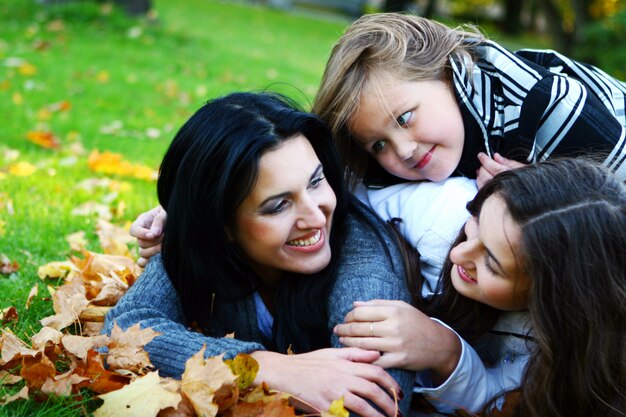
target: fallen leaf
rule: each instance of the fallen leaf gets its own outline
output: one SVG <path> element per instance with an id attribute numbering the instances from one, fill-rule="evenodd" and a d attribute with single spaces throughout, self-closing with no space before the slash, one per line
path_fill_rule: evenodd
<path id="1" fill-rule="evenodd" d="M 15 272 L 19 270 L 19 265 L 16 261 L 12 261 L 4 254 L 0 254 L 0 274 L 8 275 Z"/>
<path id="2" fill-rule="evenodd" d="M 36 356 L 22 356 L 22 364 L 20 372 L 21 377 L 25 380 L 30 389 L 40 389 L 47 378 L 53 378 L 56 374 L 56 369 L 54 364 L 43 352 L 39 352 Z"/>
<path id="3" fill-rule="evenodd" d="M 87 361 L 79 366 L 76 370 L 76 373 L 89 378 L 91 382 L 88 388 L 95 393 L 100 394 L 104 394 L 121 389 L 130 382 L 130 378 L 110 371 L 105 369 L 104 368 L 101 355 L 94 350 L 89 350 L 87 357 Z"/>
<path id="4" fill-rule="evenodd" d="M 109 338 L 107 335 L 101 335 L 94 337 L 73 335 L 67 334 L 62 336 L 61 342 L 66 350 L 70 353 L 84 361 L 87 361 L 88 352 L 93 349 L 94 350 L 100 347 L 107 345 Z"/>
<path id="5" fill-rule="evenodd" d="M 73 233 L 66 236 L 65 239 L 69 244 L 72 251 L 81 252 L 85 250 L 88 242 L 85 237 L 85 231 L 79 231 L 74 233 Z"/>
<path id="6" fill-rule="evenodd" d="M 31 342 L 34 349 L 40 350 L 44 350 L 48 344 L 55 345 L 59 344 L 64 334 L 58 330 L 51 327 L 43 327 L 40 331 L 31 338 Z"/>
<path id="7" fill-rule="evenodd" d="M 28 400 L 29 396 L 28 395 L 29 391 L 28 386 L 24 386 L 19 392 L 14 395 L 10 395 L 6 396 L 1 399 L 0 400 L 0 404 L 3 405 L 13 402 L 17 400 L 22 399 Z"/>
<path id="8" fill-rule="evenodd" d="M 14 333 L 7 329 L 2 329 L 2 343 L 1 358 L 2 362 L 7 363 L 15 359 L 27 356 L 33 356 L 37 355 L 38 351 L 30 348 L 27 344 L 17 337 Z"/>
<path id="9" fill-rule="evenodd" d="M 236 377 L 231 370 L 223 361 L 221 356 L 204 359 L 204 355 L 206 348 L 206 344 L 201 350 L 186 361 L 185 370 L 181 379 L 181 394 L 190 401 L 196 413 L 201 416 L 213 417 L 217 415 L 219 409 L 218 405 L 214 403 L 214 395 L 222 386 L 231 387 L 231 391 L 238 389 L 235 383 Z M 233 397 L 237 398 L 238 394 Z"/>
<path id="10" fill-rule="evenodd" d="M 70 278 L 70 274 L 74 273 L 73 276 L 80 271 L 72 262 L 68 261 L 54 261 L 42 266 L 38 267 L 38 275 L 41 280 L 47 279 Z"/>
<path id="11" fill-rule="evenodd" d="M 14 176 L 23 177 L 29 176 L 36 172 L 37 168 L 33 165 L 27 162 L 18 162 L 9 166 L 9 171 L 8 169 L 9 174 Z"/>
<path id="12" fill-rule="evenodd" d="M 52 297 L 53 301 L 53 307 L 56 314 L 52 316 L 46 317 L 40 320 L 41 326 L 48 326 L 60 330 L 68 326 L 77 321 L 82 311 L 86 308 L 89 303 L 86 297 L 85 288 L 82 284 L 82 280 L 78 277 L 74 277 L 70 283 L 65 284 L 58 288 Z"/>
<path id="13" fill-rule="evenodd" d="M 328 410 L 328 411 L 320 413 L 322 417 L 349 417 L 349 412 L 345 409 L 344 404 L 344 399 L 342 396 L 341 398 L 332 402 Z"/>
<path id="14" fill-rule="evenodd" d="M 11 322 L 16 323 L 19 319 L 18 313 L 16 307 L 12 306 L 3 309 L 0 315 L 0 325 L 5 325 Z"/>
<path id="15" fill-rule="evenodd" d="M 157 415 L 157 417 L 196 417 L 196 414 L 191 404 L 187 399 L 183 397 L 176 408 L 170 407 L 161 410 Z"/>
<path id="16" fill-rule="evenodd" d="M 38 286 L 36 283 L 31 289 L 27 298 L 27 300 L 25 305 L 25 309 L 28 310 L 32 301 L 38 294 Z"/>
<path id="17" fill-rule="evenodd" d="M 138 323 L 124 331 L 115 322 L 109 340 L 108 348 L 107 363 L 112 370 L 119 369 L 131 370 L 132 372 L 143 373 L 148 369 L 152 368 L 148 353 L 145 351 L 144 346 L 160 334 L 150 328 L 142 329 Z"/>
<path id="18" fill-rule="evenodd" d="M 105 254 L 113 255 L 117 255 L 129 257 L 130 253 L 128 244 L 134 242 L 135 240 L 126 229 L 114 225 L 103 219 L 98 219 L 96 227 L 97 234 L 99 238 L 101 246 Z"/>
<path id="19" fill-rule="evenodd" d="M 41 388 L 41 392 L 48 394 L 54 394 L 58 396 L 68 396 L 73 393 L 77 392 L 79 385 L 86 381 L 89 381 L 89 378 L 75 374 L 73 369 L 63 374 L 54 376 L 55 377 L 46 379 Z"/>
<path id="20" fill-rule="evenodd" d="M 15 375 L 3 370 L 0 370 L 0 386 L 3 385 L 12 385 L 22 380 L 21 376 Z"/>
<path id="21" fill-rule="evenodd" d="M 112 216 L 110 207 L 106 205 L 94 202 L 86 202 L 72 209 L 71 214 L 74 216 L 90 216 L 95 215 L 99 218 L 110 220 Z"/>
<path id="22" fill-rule="evenodd" d="M 258 372 L 259 368 L 258 362 L 251 356 L 247 354 L 237 354 L 234 359 L 224 361 L 231 369 L 234 374 L 238 377 L 238 385 L 240 390 L 248 388 L 253 382 Z"/>
<path id="23" fill-rule="evenodd" d="M 170 407 L 177 407 L 182 398 L 179 393 L 169 391 L 162 386 L 157 372 L 152 372 L 135 380 L 128 385 L 121 389 L 99 396 L 104 401 L 103 405 L 94 412 L 94 417 L 121 417 L 125 416 L 140 417 L 154 417 L 161 410 Z"/>
<path id="24" fill-rule="evenodd" d="M 57 149 L 61 146 L 59 140 L 51 131 L 30 131 L 26 133 L 26 138 L 31 142 L 46 149 Z"/>
<path id="25" fill-rule="evenodd" d="M 104 323 L 103 322 L 99 322 L 87 321 L 82 324 L 82 334 L 86 336 L 95 336 L 99 335 L 102 331 L 104 327 Z"/>

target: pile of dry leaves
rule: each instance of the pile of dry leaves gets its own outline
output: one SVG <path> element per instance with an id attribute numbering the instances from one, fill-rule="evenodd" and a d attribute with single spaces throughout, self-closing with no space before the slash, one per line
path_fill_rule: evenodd
<path id="1" fill-rule="evenodd" d="M 144 346 L 160 334 L 149 328 L 141 329 L 138 324 L 124 331 L 115 326 L 110 337 L 100 333 L 106 311 L 116 303 L 130 285 L 138 278 L 141 270 L 129 256 L 101 254 L 82 250 L 82 257 L 73 256 L 67 261 L 52 262 L 39 268 L 38 275 L 43 280 L 62 280 L 62 285 L 56 288 L 48 284 L 55 314 L 39 320 L 43 328 L 26 343 L 8 329 L 3 329 L 0 341 L 0 385 L 10 385 L 24 382 L 24 387 L 16 394 L 0 399 L 0 405 L 21 399 L 45 400 L 50 395 L 81 397 L 87 389 L 105 401 L 94 413 L 95 417 L 116 416 L 222 416 L 233 417 L 263 414 L 279 417 L 295 417 L 295 410 L 290 404 L 290 394 L 270 391 L 266 385 L 251 387 L 259 366 L 249 355 L 240 355 L 230 361 L 217 357 L 204 359 L 204 348 L 188 360 L 181 380 L 161 377 L 153 368 Z M 341 400 L 337 400 L 328 412 L 318 413 L 325 416 L 348 416 Z M 15 307 L 9 307 L 0 313 L 0 321 L 4 324 L 18 319 Z M 29 298 L 37 294 L 36 285 Z"/>

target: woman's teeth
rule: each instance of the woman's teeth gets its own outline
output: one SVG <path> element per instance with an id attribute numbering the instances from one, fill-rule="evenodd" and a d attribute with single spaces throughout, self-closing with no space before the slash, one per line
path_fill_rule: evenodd
<path id="1" fill-rule="evenodd" d="M 316 234 L 313 236 L 307 239 L 303 239 L 293 240 L 288 242 L 288 245 L 295 246 L 308 246 L 316 244 L 320 239 L 321 237 L 321 230 L 318 230 Z"/>

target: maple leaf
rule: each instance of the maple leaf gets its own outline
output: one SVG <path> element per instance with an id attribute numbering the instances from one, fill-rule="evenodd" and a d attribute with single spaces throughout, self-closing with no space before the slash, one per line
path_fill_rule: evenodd
<path id="1" fill-rule="evenodd" d="M 19 269 L 19 265 L 16 261 L 12 261 L 4 254 L 0 254 L 0 274 L 8 275 L 15 272 Z"/>
<path id="2" fill-rule="evenodd" d="M 91 216 L 95 214 L 99 218 L 107 219 L 107 220 L 112 218 L 111 210 L 110 210 L 109 206 L 102 204 L 94 202 L 87 202 L 72 209 L 71 214 L 75 216 Z"/>
<path id="3" fill-rule="evenodd" d="M 233 359 L 224 361 L 231 369 L 234 374 L 238 377 L 238 385 L 240 390 L 245 389 L 252 384 L 258 372 L 259 368 L 258 362 L 251 356 L 247 354 L 239 354 Z"/>
<path id="4" fill-rule="evenodd" d="M 148 354 L 143 347 L 160 334 L 150 328 L 142 329 L 138 323 L 124 331 L 114 323 L 109 342 L 108 347 L 107 363 L 111 369 L 124 369 L 139 373 L 143 372 L 147 369 L 152 367 Z"/>
<path id="5" fill-rule="evenodd" d="M 12 360 L 27 356 L 33 356 L 37 355 L 38 351 L 31 348 L 8 329 L 2 329 L 2 345 L 0 365 L 3 365 L 12 361 Z"/>
<path id="6" fill-rule="evenodd" d="M 130 378 L 110 371 L 105 369 L 102 362 L 102 358 L 100 354 L 94 350 L 89 350 L 88 353 L 86 362 L 78 364 L 76 370 L 76 374 L 90 378 L 90 382 L 89 389 L 98 394 L 105 394 L 109 392 L 121 389 L 130 382 Z"/>
<path id="7" fill-rule="evenodd" d="M 68 326 L 77 321 L 81 313 L 88 305 L 85 289 L 80 278 L 76 276 L 70 283 L 62 285 L 53 295 L 53 307 L 56 314 L 52 316 L 46 317 L 40 320 L 41 326 L 48 326 L 60 330 Z"/>
<path id="8" fill-rule="evenodd" d="M 113 174 L 147 180 L 156 180 L 158 173 L 157 171 L 147 166 L 138 164 L 133 164 L 123 159 L 121 154 L 105 151 L 101 153 L 94 149 L 88 157 L 88 166 L 92 171 L 107 174 Z"/>
<path id="9" fill-rule="evenodd" d="M 157 415 L 157 417 L 195 417 L 197 416 L 191 404 L 184 396 L 176 408 L 166 408 L 161 410 Z"/>
<path id="10" fill-rule="evenodd" d="M 142 271 L 133 260 L 125 256 L 101 254 L 87 251 L 83 252 L 85 258 L 81 259 L 72 255 L 71 259 L 75 266 L 78 267 L 82 275 L 85 280 L 99 281 L 102 275 L 107 276 L 114 274 L 123 282 L 128 285 L 132 285 Z"/>
<path id="11" fill-rule="evenodd" d="M 74 233 L 73 233 L 66 236 L 65 239 L 69 244 L 72 251 L 80 252 L 84 251 L 88 242 L 85 237 L 85 231 L 79 231 Z"/>
<path id="12" fill-rule="evenodd" d="M 54 394 L 58 396 L 68 396 L 73 393 L 76 393 L 79 386 L 84 385 L 82 383 L 89 380 L 89 378 L 75 374 L 73 369 L 63 374 L 54 376 L 53 378 L 47 378 L 41 387 L 41 392 L 48 394 Z"/>
<path id="13" fill-rule="evenodd" d="M 81 359 L 86 361 L 89 350 L 98 348 L 106 345 L 109 339 L 108 335 L 102 335 L 91 337 L 72 335 L 67 334 L 62 336 L 61 342 L 63 346 L 68 352 Z"/>
<path id="14" fill-rule="evenodd" d="M 24 386 L 19 392 L 14 395 L 8 395 L 0 399 L 0 403 L 1 405 L 5 405 L 14 401 L 21 399 L 25 399 L 27 400 L 29 398 L 28 393 L 29 391 L 28 386 Z"/>
<path id="15" fill-rule="evenodd" d="M 204 355 L 206 348 L 205 344 L 201 350 L 186 361 L 185 370 L 181 379 L 181 394 L 190 401 L 196 413 L 201 416 L 213 417 L 217 415 L 219 409 L 218 405 L 214 403 L 214 395 L 224 384 L 232 390 L 238 390 L 235 383 L 236 377 L 231 370 L 223 361 L 221 356 L 204 359 Z M 232 397 L 238 398 L 238 393 Z M 220 396 L 224 396 L 223 392 Z"/>
<path id="16" fill-rule="evenodd" d="M 31 343 L 34 349 L 43 350 L 48 344 L 55 345 L 59 344 L 64 334 L 58 330 L 51 327 L 43 327 L 37 334 L 31 337 Z"/>
<path id="17" fill-rule="evenodd" d="M 0 385 L 12 385 L 22 380 L 21 376 L 14 375 L 6 371 L 2 370 L 0 372 Z"/>
<path id="18" fill-rule="evenodd" d="M 82 334 L 86 336 L 95 336 L 99 335 L 102 331 L 104 327 L 104 323 L 102 322 L 98 322 L 88 321 L 82 324 Z"/>
<path id="19" fill-rule="evenodd" d="M 29 141 L 46 149 L 57 149 L 60 147 L 60 143 L 58 139 L 52 132 L 46 131 L 30 131 L 26 133 L 26 137 Z"/>
<path id="20" fill-rule="evenodd" d="M 99 396 L 104 401 L 103 405 L 94 412 L 94 417 L 121 417 L 125 416 L 140 417 L 153 417 L 162 409 L 177 406 L 182 398 L 179 393 L 170 391 L 163 386 L 157 372 L 152 372 L 135 380 L 128 385 L 121 389 Z"/>
<path id="21" fill-rule="evenodd" d="M 47 378 L 53 378 L 57 372 L 54 364 L 43 352 L 39 352 L 36 356 L 22 356 L 22 364 L 20 372 L 21 377 L 25 380 L 30 389 L 40 389 Z"/>

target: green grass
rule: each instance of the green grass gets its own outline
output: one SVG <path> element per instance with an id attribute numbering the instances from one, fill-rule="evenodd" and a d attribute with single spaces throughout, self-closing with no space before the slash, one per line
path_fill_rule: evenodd
<path id="1" fill-rule="evenodd" d="M 343 19 L 327 19 L 252 6 L 245 3 L 208 0 L 155 1 L 157 20 L 133 20 L 116 11 L 104 13 L 100 3 L 82 0 L 65 6 L 44 7 L 31 0 L 1 0 L 0 5 L 0 162 L 0 253 L 20 263 L 20 270 L 10 275 L 0 275 L 0 309 L 13 305 L 19 310 L 19 322 L 8 326 L 24 340 L 41 329 L 38 320 L 53 313 L 45 285 L 37 276 L 37 267 L 52 261 L 66 259 L 70 251 L 65 235 L 82 230 L 86 232 L 91 250 L 100 251 L 95 233 L 95 217 L 73 215 L 71 210 L 87 202 L 107 202 L 112 208 L 124 204 L 125 210 L 116 213 L 112 222 L 122 226 L 156 203 L 155 182 L 111 176 L 113 180 L 126 183 L 128 189 L 111 195 L 111 190 L 99 189 L 91 193 L 76 187 L 84 179 L 106 177 L 88 170 L 87 157 L 93 149 L 121 153 L 126 160 L 156 168 L 176 129 L 207 99 L 233 91 L 271 89 L 288 94 L 307 108 L 312 101 L 331 47 L 349 22 Z M 51 399 L 46 402 L 19 401 L 0 408 L 0 416 L 77 416 L 87 414 L 94 402 L 74 399 Z M 60 139 L 60 149 L 48 150 L 31 143 L 25 137 L 29 131 L 50 130 Z M 22 177 L 9 175 L 9 167 L 16 162 L 29 162 L 38 168 L 33 175 Z M 65 100 L 72 106 L 69 110 L 41 117 L 41 109 Z M 27 311 L 24 307 L 30 287 L 39 283 L 39 295 Z M 18 387 L 0 387 L 0 395 L 16 392 Z M 19 71 L 20 62 L 30 64 L 31 71 Z M 147 131 L 161 133 L 155 139 Z M 82 154 L 74 149 L 79 145 L 85 150 Z"/>

